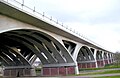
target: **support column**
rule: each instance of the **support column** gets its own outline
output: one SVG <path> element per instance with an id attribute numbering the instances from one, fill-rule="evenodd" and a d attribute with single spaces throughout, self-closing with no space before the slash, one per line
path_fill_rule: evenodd
<path id="1" fill-rule="evenodd" d="M 102 55 L 103 61 L 103 66 L 105 66 L 105 64 L 104 53 L 106 52 L 102 51 Z"/>
<path id="2" fill-rule="evenodd" d="M 94 53 L 94 55 L 96 68 L 98 68 L 97 60 L 96 55 L 97 54 L 97 50 L 95 48 Z"/>
<path id="3" fill-rule="evenodd" d="M 112 54 L 110 52 L 110 65 L 112 62 Z"/>
<path id="4" fill-rule="evenodd" d="M 109 53 L 107 51 L 107 58 L 108 64 L 110 64 L 109 59 Z"/>
<path id="5" fill-rule="evenodd" d="M 108 63 L 107 54 L 105 51 L 104 56 L 105 56 L 104 59 L 105 65 L 109 64 Z"/>
<path id="6" fill-rule="evenodd" d="M 75 74 L 79 74 L 79 65 L 78 67 L 79 63 L 77 61 L 78 53 L 80 52 L 80 48 L 84 45 L 80 44 L 77 44 L 75 50 L 73 54 L 73 58 L 75 63 Z"/>
<path id="7" fill-rule="evenodd" d="M 109 53 L 109 62 L 111 65 L 111 53 Z"/>
<path id="8" fill-rule="evenodd" d="M 114 62 L 114 58 L 113 54 L 111 54 L 112 62 L 113 63 Z"/>
<path id="9" fill-rule="evenodd" d="M 75 63 L 67 63 L 65 64 L 53 64 L 43 65 L 42 72 L 41 71 L 42 76 L 61 76 L 62 74 L 62 76 L 75 74 L 78 73 L 77 69 L 78 71 L 78 67 L 76 67 Z"/>
<path id="10" fill-rule="evenodd" d="M 29 66 L 13 66 L 9 67 L 5 67 L 3 71 L 3 77 L 7 78 L 6 77 L 12 78 L 17 77 L 30 76 L 36 76 L 36 73 L 34 68 Z"/>
<path id="11" fill-rule="evenodd" d="M 75 62 L 76 66 L 75 64 L 75 74 L 79 74 L 79 69 L 78 64 L 79 63 Z"/>

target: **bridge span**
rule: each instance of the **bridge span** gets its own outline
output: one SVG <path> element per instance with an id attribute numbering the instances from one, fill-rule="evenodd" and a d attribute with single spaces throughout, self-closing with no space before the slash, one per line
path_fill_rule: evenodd
<path id="1" fill-rule="evenodd" d="M 13 76 L 11 77 L 18 76 L 35 76 L 35 71 L 33 65 L 34 61 L 38 58 L 39 58 L 42 64 L 42 70 L 41 74 L 44 76 L 53 76 L 64 75 L 75 74 L 79 74 L 79 69 L 84 68 L 96 68 L 103 67 L 107 64 L 110 64 L 114 62 L 114 53 L 113 53 L 109 51 L 89 40 L 79 34 L 74 32 L 71 30 L 69 30 L 62 25 L 60 26 L 58 22 L 54 23 L 49 21 L 53 20 L 52 19 L 46 20 L 44 15 L 40 15 L 42 16 L 40 17 L 36 15 L 40 13 L 37 13 L 34 8 L 32 13 L 25 10 L 23 9 L 25 8 L 29 8 L 22 4 L 19 3 L 14 0 L 0 0 L 0 52 L 0 62 L 3 64 L 4 68 L 4 76 Z"/>

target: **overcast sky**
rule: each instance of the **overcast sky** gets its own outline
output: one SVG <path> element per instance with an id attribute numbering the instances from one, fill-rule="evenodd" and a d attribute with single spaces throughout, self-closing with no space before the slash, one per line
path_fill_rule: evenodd
<path id="1" fill-rule="evenodd" d="M 109 50 L 114 51 L 112 52 L 120 51 L 120 0 L 24 0 L 25 5 L 26 5 L 32 8 L 35 6 L 35 9 L 40 12 L 44 12 L 48 15 L 50 15 L 55 18 L 72 28 L 79 32 L 80 33 L 84 35 L 89 39 L 99 44 Z M 21 0 L 17 0 L 21 2 L 23 1 Z"/>

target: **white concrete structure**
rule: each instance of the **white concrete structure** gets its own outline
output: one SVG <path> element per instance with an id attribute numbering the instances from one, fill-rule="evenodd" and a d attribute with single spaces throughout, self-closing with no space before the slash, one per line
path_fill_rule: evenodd
<path id="1" fill-rule="evenodd" d="M 6 77 L 7 76 L 21 76 L 32 75 L 33 69 L 32 65 L 33 63 L 36 59 L 38 57 L 43 65 L 42 74 L 47 76 L 60 75 L 75 74 L 79 74 L 78 68 L 93 68 L 102 67 L 106 65 L 107 64 L 112 64 L 114 60 L 113 55 L 115 55 L 111 52 L 110 52 L 102 47 L 83 37 L 73 31 L 69 30 L 62 25 L 60 26 L 57 21 L 56 23 L 55 23 L 51 21 L 53 19 L 45 19 L 45 17 L 43 14 L 40 18 L 33 9 L 33 13 L 31 13 L 25 10 L 23 10 L 23 8 L 27 8 L 22 4 L 18 4 L 23 7 L 22 8 L 14 6 L 15 1 L 9 2 L 12 0 L 5 1 L 7 0 L 0 0 L 0 49 L 1 53 L 0 56 L 0 60 L 5 67 L 6 67 L 4 72 Z M 15 69 L 18 68 L 17 70 Z"/>

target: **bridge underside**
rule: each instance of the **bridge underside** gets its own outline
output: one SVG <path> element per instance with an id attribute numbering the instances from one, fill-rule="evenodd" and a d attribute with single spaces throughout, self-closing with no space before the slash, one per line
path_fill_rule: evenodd
<path id="1" fill-rule="evenodd" d="M 96 55 L 95 55 L 95 51 L 92 49 L 90 49 L 86 46 L 82 46 L 79 51 L 76 59 L 78 66 L 77 71 L 76 68 L 77 66 L 72 56 L 75 52 L 75 49 L 77 44 L 64 40 L 62 40 L 64 45 L 63 45 L 58 41 L 49 35 L 39 31 L 28 29 L 21 29 L 17 30 L 14 30 L 5 32 L 0 34 L 0 60 L 2 64 L 3 65 L 5 66 L 4 75 L 5 76 L 35 76 L 35 71 L 33 67 L 32 66 L 37 57 L 39 58 L 43 66 L 42 71 L 42 75 L 46 76 L 65 75 L 72 74 L 76 74 L 76 70 L 77 72 L 79 68 L 91 68 L 102 67 L 106 64 L 109 64 L 113 62 L 113 59 L 109 60 L 107 58 L 107 53 L 104 53 L 104 60 L 102 57 L 102 52 L 100 51 L 96 51 Z M 96 57 L 95 59 L 94 54 Z M 110 54 L 109 57 L 110 59 Z"/>
<path id="2" fill-rule="evenodd" d="M 13 71 L 14 72 L 16 72 L 16 70 L 12 70 L 18 68 L 17 67 L 21 69 L 15 74 L 17 76 L 19 71 L 26 71 L 28 70 L 22 70 L 23 68 L 28 69 L 32 69 L 32 66 L 37 57 L 38 57 L 43 65 L 43 69 L 42 74 L 45 75 L 52 75 L 52 72 L 51 72 L 47 72 L 51 70 L 52 71 L 54 70 L 53 75 L 58 75 L 75 74 L 75 68 L 74 70 L 75 64 L 71 56 L 67 51 L 60 43 L 50 36 L 42 32 L 33 30 L 27 30 L 23 29 L 19 30 L 15 30 L 6 32 L 0 34 L 0 51 L 1 51 L 0 55 L 0 59 L 2 63 L 6 68 L 6 72 L 10 71 L 13 76 Z M 59 72 L 55 74 L 56 71 L 58 71 Z M 12 67 L 14 68 L 11 70 L 10 70 Z M 30 71 L 27 72 L 31 73 L 30 72 Z"/>

